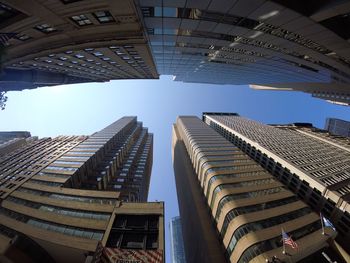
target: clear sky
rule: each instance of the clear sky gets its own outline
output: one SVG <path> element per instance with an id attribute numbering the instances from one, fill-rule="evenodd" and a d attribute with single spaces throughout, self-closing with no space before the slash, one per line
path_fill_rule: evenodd
<path id="1" fill-rule="evenodd" d="M 171 76 L 162 76 L 160 80 L 119 80 L 106 83 L 97 83 L 50 87 L 18 92 L 11 92 L 7 94 L 9 98 L 6 109 L 0 112 L 0 131 L 9 130 L 26 130 L 39 137 L 53 137 L 59 135 L 89 135 L 99 130 L 123 116 L 135 114 L 154 135 L 154 156 L 149 201 L 165 201 L 166 223 L 166 260 L 170 263 L 169 246 L 169 222 L 170 218 L 178 215 L 178 209 L 175 185 L 171 159 L 171 125 L 175 122 L 177 115 L 196 115 L 200 117 L 203 111 L 230 112 L 236 112 L 243 116 L 266 123 L 312 122 L 315 126 L 323 128 L 326 117 L 336 117 L 350 121 L 350 107 L 334 105 L 322 100 L 313 98 L 308 94 L 296 92 L 278 91 L 259 91 L 253 90 L 246 86 L 223 86 L 203 84 L 189 84 L 172 81 Z"/>

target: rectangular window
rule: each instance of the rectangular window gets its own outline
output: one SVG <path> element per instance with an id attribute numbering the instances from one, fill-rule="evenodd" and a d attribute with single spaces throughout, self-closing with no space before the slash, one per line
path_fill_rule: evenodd
<path id="1" fill-rule="evenodd" d="M 115 20 L 109 11 L 98 11 L 93 13 L 97 20 L 101 23 L 106 23 L 115 22 Z"/>
<path id="2" fill-rule="evenodd" d="M 130 249 L 158 249 L 158 239 L 159 215 L 125 215 L 121 214 L 116 216 L 115 221 L 114 221 L 110 235 L 108 238 L 107 245 L 109 247 L 121 248 Z"/>
<path id="3" fill-rule="evenodd" d="M 34 27 L 36 29 L 42 32 L 47 34 L 50 33 L 57 31 L 54 27 L 48 24 L 40 24 L 42 25 L 38 25 Z"/>
<path id="4" fill-rule="evenodd" d="M 88 18 L 86 15 L 82 14 L 80 15 L 72 16 L 71 19 L 73 21 L 78 25 L 80 26 L 91 25 L 92 23 Z"/>
<path id="5" fill-rule="evenodd" d="M 144 17 L 153 17 L 154 15 L 154 7 L 141 7 L 141 10 Z"/>
<path id="6" fill-rule="evenodd" d="M 19 34 L 21 35 L 17 35 L 16 37 L 18 40 L 25 41 L 31 38 L 31 37 L 25 34 Z"/>

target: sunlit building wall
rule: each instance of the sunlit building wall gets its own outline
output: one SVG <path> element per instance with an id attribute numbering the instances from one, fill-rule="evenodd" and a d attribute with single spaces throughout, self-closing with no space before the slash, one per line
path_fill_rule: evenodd
<path id="1" fill-rule="evenodd" d="M 326 130 L 332 134 L 341 136 L 346 137 L 350 137 L 350 122 L 348 121 L 343 120 L 335 118 L 328 118 L 326 119 L 325 130 Z"/>
<path id="2" fill-rule="evenodd" d="M 331 220 L 338 232 L 337 240 L 349 250 L 350 224 L 350 207 L 349 202 L 350 190 L 349 186 L 350 172 L 350 154 L 349 139 L 339 136 L 334 136 L 323 130 L 315 128 L 310 123 L 298 123 L 283 125 L 266 125 L 259 122 L 228 113 L 203 113 L 203 118 L 205 122 L 262 166 L 317 212 L 320 212 Z"/>
<path id="3" fill-rule="evenodd" d="M 187 262 L 273 262 L 273 260 L 297 262 L 306 259 L 323 257 L 321 253 L 336 234 L 332 229 L 326 228 L 327 235 L 322 235 L 322 226 L 319 215 L 283 184 L 235 145 L 214 129 L 196 116 L 179 116 L 173 127 L 172 151 L 180 214 L 182 221 L 185 253 Z M 298 244 L 298 249 L 287 248 L 287 253 L 283 253 L 283 246 L 281 240 L 281 228 L 288 232 Z"/>
<path id="4" fill-rule="evenodd" d="M 164 206 L 162 202 L 147 203 L 152 161 L 153 137 L 136 117 L 124 117 L 90 136 L 59 136 L 55 138 L 43 138 L 31 141 L 6 154 L 0 158 L 0 195 L 1 200 L 0 215 L 0 261 L 24 262 L 99 262 L 104 258 L 105 262 L 113 262 L 115 258 L 126 260 L 128 254 L 142 254 L 146 257 L 154 257 L 156 262 L 162 262 L 164 257 Z"/>

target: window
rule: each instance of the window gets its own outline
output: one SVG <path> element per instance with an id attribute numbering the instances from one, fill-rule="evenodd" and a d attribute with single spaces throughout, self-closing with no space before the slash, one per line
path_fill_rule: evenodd
<path id="1" fill-rule="evenodd" d="M 241 263 L 248 262 L 255 257 L 265 252 L 282 246 L 281 238 L 280 235 L 276 237 L 274 237 L 274 238 L 257 243 L 251 246 L 247 249 L 243 253 L 237 263 Z M 320 220 L 317 220 L 317 221 L 297 229 L 293 231 L 288 233 L 289 236 L 293 236 L 293 240 L 297 240 L 318 230 L 322 227 L 321 226 Z"/>
<path id="2" fill-rule="evenodd" d="M 84 218 L 96 220 L 104 220 L 104 221 L 109 219 L 110 215 L 109 213 L 96 212 L 92 212 L 88 211 L 71 209 L 54 206 L 50 205 L 46 205 L 14 197 L 11 196 L 7 198 L 7 201 L 9 201 L 29 207 L 33 208 L 34 209 L 38 209 L 43 211 L 50 212 L 66 216 L 81 218 Z"/>
<path id="3" fill-rule="evenodd" d="M 218 206 L 216 213 L 215 219 L 217 222 L 221 214 L 222 209 L 226 203 L 236 200 L 247 198 L 257 198 L 260 196 L 268 195 L 278 193 L 285 190 L 284 189 L 283 187 L 275 187 L 273 188 L 272 188 L 260 190 L 248 192 L 239 193 L 227 195 L 225 196 L 219 201 Z"/>
<path id="4" fill-rule="evenodd" d="M 25 41 L 31 38 L 31 37 L 25 34 L 19 34 L 21 35 L 17 35 L 16 37 L 18 40 Z"/>
<path id="5" fill-rule="evenodd" d="M 114 205 L 116 201 L 115 199 L 95 197 L 86 197 L 68 195 L 62 194 L 58 194 L 47 192 L 37 190 L 29 189 L 21 187 L 17 190 L 20 192 L 24 192 L 30 194 L 41 196 L 43 196 L 55 199 L 67 201 L 72 201 L 89 203 L 106 204 Z"/>
<path id="6" fill-rule="evenodd" d="M 234 189 L 235 188 L 240 188 L 252 186 L 262 185 L 266 184 L 266 185 L 274 183 L 276 181 L 272 178 L 267 178 L 269 179 L 257 179 L 249 181 L 240 182 L 232 183 L 221 184 L 219 185 L 214 189 L 211 201 L 210 207 L 213 208 L 214 203 L 216 199 L 217 194 L 221 191 L 228 188 Z"/>
<path id="7" fill-rule="evenodd" d="M 159 215 L 124 215 L 120 214 L 122 215 L 117 215 L 113 224 L 111 232 L 107 242 L 107 246 L 111 247 L 127 249 L 158 249 L 158 237 Z"/>
<path id="8" fill-rule="evenodd" d="M 81 228 L 63 225 L 42 220 L 29 217 L 29 216 L 18 213 L 7 209 L 1 208 L 0 211 L 1 214 L 30 225 L 50 231 L 62 233 L 69 235 L 85 238 L 93 239 L 97 240 L 101 240 L 103 236 L 103 232 L 96 230 L 92 230 Z"/>
<path id="9" fill-rule="evenodd" d="M 227 248 L 227 251 L 229 255 L 231 255 L 238 241 L 245 235 L 251 232 L 259 231 L 259 230 L 267 228 L 281 224 L 295 219 L 306 215 L 310 213 L 311 213 L 311 209 L 309 207 L 305 207 L 285 214 L 253 222 L 242 225 L 235 230 L 232 236 L 229 244 Z"/>
<path id="10" fill-rule="evenodd" d="M 154 15 L 154 7 L 141 7 L 141 10 L 144 17 L 153 17 Z"/>
<path id="11" fill-rule="evenodd" d="M 54 27 L 48 24 L 43 24 L 35 26 L 35 30 L 36 29 L 42 32 L 47 34 L 50 33 L 57 31 Z"/>
<path id="12" fill-rule="evenodd" d="M 92 23 L 88 18 L 86 15 L 82 14 L 81 15 L 73 16 L 72 15 L 71 20 L 73 20 L 76 24 L 80 26 L 91 25 Z"/>
<path id="13" fill-rule="evenodd" d="M 104 23 L 115 22 L 115 20 L 109 11 L 97 11 L 99 12 L 94 12 L 94 15 L 96 18 L 100 23 Z"/>
<path id="14" fill-rule="evenodd" d="M 67 167 L 53 166 L 49 166 L 44 169 L 51 170 L 66 171 L 71 171 L 75 172 L 79 168 Z"/>
<path id="15" fill-rule="evenodd" d="M 98 51 L 95 52 L 93 52 L 93 55 L 97 57 L 102 56 L 104 55 L 100 52 Z"/>

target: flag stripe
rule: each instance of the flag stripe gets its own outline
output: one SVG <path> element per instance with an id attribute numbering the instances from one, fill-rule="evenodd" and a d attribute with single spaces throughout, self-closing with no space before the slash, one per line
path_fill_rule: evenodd
<path id="1" fill-rule="evenodd" d="M 287 245 L 291 246 L 294 249 L 298 248 L 298 246 L 296 242 L 294 241 L 293 240 L 291 237 L 282 230 L 282 239 L 284 244 Z"/>

